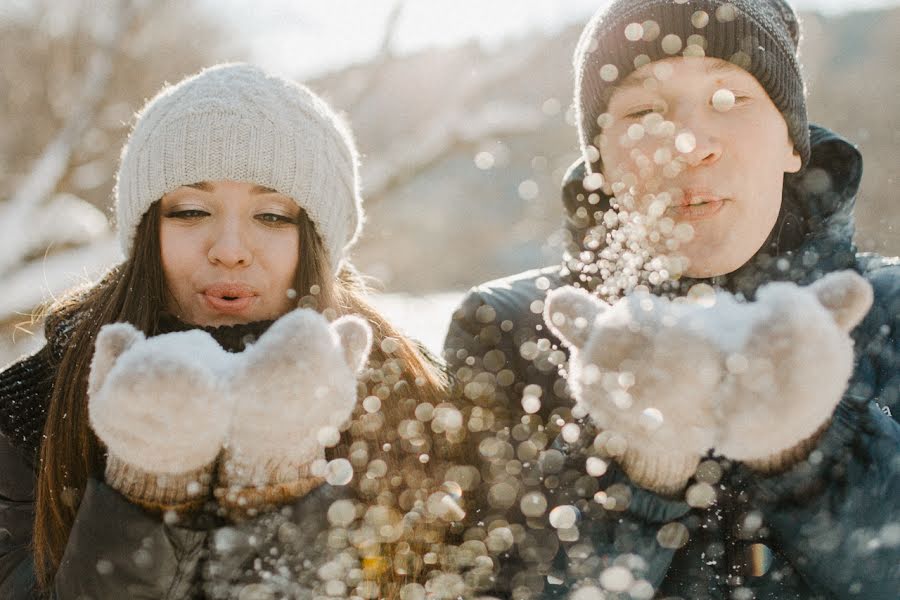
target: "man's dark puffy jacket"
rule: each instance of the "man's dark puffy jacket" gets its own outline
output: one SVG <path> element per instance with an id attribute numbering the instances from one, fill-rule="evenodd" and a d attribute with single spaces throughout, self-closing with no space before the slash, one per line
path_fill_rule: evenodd
<path id="1" fill-rule="evenodd" d="M 874 307 L 854 332 L 855 372 L 829 426 L 808 458 L 786 472 L 767 477 L 718 457 L 704 465 L 723 474 L 715 477 L 717 500 L 709 509 L 692 508 L 681 499 L 668 499 L 635 486 L 614 463 L 600 478 L 586 477 L 582 441 L 567 445 L 558 434 L 561 423 L 574 421 L 571 400 L 557 367 L 565 361 L 564 347 L 542 326 L 541 309 L 546 290 L 574 283 L 566 264 L 522 273 L 473 287 L 455 313 L 445 343 L 445 357 L 464 394 L 484 406 L 485 389 L 496 421 L 511 428 L 501 435 L 520 459 L 515 468 L 521 470 L 517 500 L 511 510 L 500 510 L 488 500 L 471 516 L 488 522 L 496 514 L 525 526 L 514 551 L 501 555 L 499 572 L 490 593 L 499 596 L 562 597 L 583 586 L 606 584 L 611 598 L 824 598 L 894 599 L 900 597 L 900 401 L 900 263 L 895 259 L 855 253 L 852 211 L 863 167 L 859 151 L 832 132 L 812 125 L 812 159 L 804 175 L 786 178 L 781 220 L 769 243 L 781 265 L 761 254 L 733 274 L 715 281 L 719 286 L 752 298 L 757 286 L 778 278 L 805 284 L 835 270 L 855 269 L 873 284 Z M 545 517 L 556 504 L 571 504 L 580 510 L 577 539 L 561 540 Z M 567 176 L 563 194 L 575 240 L 584 238 L 573 214 L 582 199 L 583 167 L 576 164 Z M 542 518 L 526 517 L 516 508 L 528 492 L 539 492 L 550 502 Z M 538 426 L 521 408 L 522 393 L 541 396 Z M 619 508 L 604 509 L 592 496 L 606 491 L 620 500 Z M 809 185 L 812 176 L 831 185 Z M 686 545 L 676 540 L 683 531 L 689 535 Z M 591 423 L 581 422 L 583 433 Z"/>

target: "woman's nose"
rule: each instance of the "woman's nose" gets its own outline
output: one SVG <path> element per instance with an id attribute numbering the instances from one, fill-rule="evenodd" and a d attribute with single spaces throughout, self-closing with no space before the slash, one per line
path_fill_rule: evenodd
<path id="1" fill-rule="evenodd" d="M 208 256 L 210 262 L 230 268 L 248 266 L 252 264 L 253 254 L 245 236 L 239 225 L 232 223 L 226 223 L 214 233 L 215 234 L 209 245 Z"/>

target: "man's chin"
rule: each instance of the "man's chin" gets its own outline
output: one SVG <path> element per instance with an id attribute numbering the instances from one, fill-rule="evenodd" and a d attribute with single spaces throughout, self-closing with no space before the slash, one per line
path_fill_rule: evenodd
<path id="1" fill-rule="evenodd" d="M 704 279 L 726 275 L 735 271 L 741 267 L 744 263 L 734 260 L 730 261 L 720 260 L 711 260 L 707 257 L 694 260 L 688 259 L 688 265 L 683 274 L 688 277 L 696 279 Z"/>
<path id="2" fill-rule="evenodd" d="M 733 237 L 722 233 L 722 230 L 705 230 L 701 229 L 693 239 L 679 249 L 679 254 L 688 261 L 683 271 L 684 276 L 697 279 L 704 279 L 729 274 L 740 268 L 749 258 L 743 261 L 741 255 L 745 252 L 735 247 Z"/>
<path id="3" fill-rule="evenodd" d="M 688 268 L 684 273 L 685 276 L 693 279 L 705 279 L 727 274 L 733 271 L 733 269 L 727 270 L 712 268 Z"/>

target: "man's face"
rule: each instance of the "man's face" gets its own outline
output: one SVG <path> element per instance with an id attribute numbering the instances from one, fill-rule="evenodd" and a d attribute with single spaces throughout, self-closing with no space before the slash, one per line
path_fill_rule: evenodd
<path id="1" fill-rule="evenodd" d="M 602 133 L 599 142 L 606 190 L 621 198 L 630 194 L 640 212 L 658 210 L 667 204 L 663 218 L 670 218 L 681 232 L 693 230 L 691 240 L 680 243 L 677 253 L 688 259 L 687 276 L 708 277 L 732 272 L 748 261 L 764 243 L 776 221 L 781 203 L 784 172 L 798 172 L 802 162 L 790 139 L 784 119 L 758 81 L 743 69 L 716 58 L 678 57 L 643 65 L 620 83 L 610 98 L 607 115 L 601 116 Z"/>

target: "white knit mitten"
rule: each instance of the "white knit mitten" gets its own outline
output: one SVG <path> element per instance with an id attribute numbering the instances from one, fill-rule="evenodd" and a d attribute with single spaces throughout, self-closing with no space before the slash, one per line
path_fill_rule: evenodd
<path id="1" fill-rule="evenodd" d="M 862 320 L 872 304 L 872 288 L 864 278 L 852 271 L 830 273 L 806 288 L 790 283 L 771 283 L 759 289 L 756 302 L 734 310 L 732 330 L 744 321 L 745 337 L 730 356 L 732 367 L 724 379 L 720 395 L 721 433 L 716 445 L 718 451 L 731 458 L 747 462 L 761 471 L 778 471 L 804 459 L 814 445 L 816 434 L 826 425 L 843 394 L 853 370 L 854 351 L 849 332 Z"/>
<path id="2" fill-rule="evenodd" d="M 223 377 L 229 370 L 233 360 L 207 333 L 200 331 L 179 332 L 148 338 L 128 323 L 116 323 L 102 327 L 97 339 L 88 384 L 88 407 L 91 426 L 108 449 L 106 476 L 107 482 L 130 498 L 148 506 L 163 507 L 177 506 L 201 498 L 208 489 L 212 465 L 221 448 L 229 423 L 231 412 L 231 398 L 223 384 Z"/>
<path id="3" fill-rule="evenodd" d="M 244 351 L 230 382 L 231 393 L 234 397 L 234 413 L 218 478 L 223 489 L 216 494 L 226 506 L 239 508 L 258 503 L 279 503 L 306 492 L 321 481 L 310 474 L 311 463 L 324 455 L 322 429 L 329 428 L 334 432 L 350 417 L 357 401 L 357 374 L 366 362 L 371 344 L 371 330 L 367 322 L 357 317 L 344 316 L 331 323 L 319 313 L 308 309 L 298 309 L 280 318 L 250 347 Z"/>
<path id="4" fill-rule="evenodd" d="M 714 393 L 722 375 L 717 348 L 689 327 L 674 327 L 682 318 L 681 311 L 665 299 L 643 293 L 635 293 L 610 306 L 583 290 L 567 287 L 550 292 L 546 298 L 544 320 L 550 328 L 570 350 L 568 383 L 574 397 L 604 433 L 605 450 L 617 459 L 633 482 L 645 488 L 667 495 L 677 494 L 694 473 L 702 455 L 713 445 L 716 432 Z"/>

